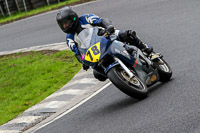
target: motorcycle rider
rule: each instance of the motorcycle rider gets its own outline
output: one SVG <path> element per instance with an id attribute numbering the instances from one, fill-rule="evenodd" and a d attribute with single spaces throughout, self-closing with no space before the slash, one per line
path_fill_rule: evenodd
<path id="1" fill-rule="evenodd" d="M 77 13 L 70 7 L 66 6 L 66 7 L 60 9 L 57 14 L 56 19 L 59 26 L 64 33 L 66 33 L 66 38 L 67 44 L 71 50 L 75 53 L 75 55 L 79 61 L 80 62 L 83 64 L 83 67 L 84 70 L 88 70 L 86 69 L 90 68 L 82 63 L 81 56 L 78 50 L 77 46 L 81 44 L 78 44 L 78 42 L 77 35 L 85 28 L 90 28 L 94 26 L 96 26 L 104 28 L 106 30 L 102 30 L 105 32 L 109 34 L 114 34 L 118 36 L 118 40 L 124 42 L 128 43 L 137 47 L 148 54 L 150 54 L 153 50 L 153 48 L 148 45 L 144 43 L 136 36 L 136 32 L 132 30 L 128 30 L 124 31 L 116 30 L 112 24 L 110 20 L 104 18 L 100 18 L 100 17 L 93 14 L 84 14 L 78 17 Z M 94 76 L 99 79 L 98 73 L 94 71 Z"/>

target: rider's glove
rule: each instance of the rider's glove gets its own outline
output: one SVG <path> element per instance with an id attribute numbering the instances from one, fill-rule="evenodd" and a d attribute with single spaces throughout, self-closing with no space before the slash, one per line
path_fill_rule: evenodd
<path id="1" fill-rule="evenodd" d="M 78 55 L 79 53 L 78 49 L 74 41 L 70 39 L 67 39 L 67 44 L 71 50 L 76 54 L 74 55 Z"/>
<path id="2" fill-rule="evenodd" d="M 106 34 L 109 35 L 113 34 L 115 31 L 114 26 L 113 25 L 109 25 L 105 31 Z"/>
<path id="3" fill-rule="evenodd" d="M 83 70 L 86 70 L 87 71 L 90 67 L 84 64 L 84 60 L 83 62 L 82 58 L 80 54 L 76 54 L 75 56 L 79 62 L 83 64 Z"/>
<path id="4" fill-rule="evenodd" d="M 79 53 L 79 51 L 76 45 L 74 45 L 72 50 L 75 54 L 76 55 L 80 54 Z"/>

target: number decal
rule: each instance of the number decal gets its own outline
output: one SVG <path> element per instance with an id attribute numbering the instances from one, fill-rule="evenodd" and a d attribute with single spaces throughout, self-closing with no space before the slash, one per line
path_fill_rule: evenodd
<path id="1" fill-rule="evenodd" d="M 89 50 L 87 53 L 87 57 L 89 54 L 89 56 L 92 62 L 93 60 L 92 56 Z"/>
<path id="2" fill-rule="evenodd" d="M 88 49 L 86 53 L 85 60 L 91 62 L 98 62 L 100 57 L 100 42 L 99 42 L 95 44 Z"/>
<path id="3" fill-rule="evenodd" d="M 90 49 L 93 51 L 94 55 L 98 55 L 100 52 L 97 48 L 97 46 L 94 46 Z"/>

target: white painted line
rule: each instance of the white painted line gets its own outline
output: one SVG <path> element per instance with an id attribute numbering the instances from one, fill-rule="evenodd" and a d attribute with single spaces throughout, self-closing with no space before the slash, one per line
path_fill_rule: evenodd
<path id="1" fill-rule="evenodd" d="M 41 103 L 43 104 L 38 104 L 34 106 L 33 106 L 25 111 L 25 112 L 29 112 L 37 109 L 45 109 L 43 108 L 55 109 L 61 107 L 62 107 L 67 104 L 69 103 L 66 101 L 50 101 L 52 102 Z"/>
<path id="2" fill-rule="evenodd" d="M 95 84 L 99 81 L 97 79 L 91 78 L 83 78 L 83 79 L 75 81 L 71 83 L 69 83 L 69 85 L 80 84 Z"/>
<path id="3" fill-rule="evenodd" d="M 7 123 L 8 124 L 22 123 L 31 123 L 38 119 L 39 119 L 43 116 L 22 116 L 24 117 L 20 117 L 12 120 Z"/>
<path id="4" fill-rule="evenodd" d="M 47 103 L 42 105 L 43 108 L 58 108 L 63 106 L 68 102 L 64 101 L 50 101 L 52 102 L 47 102 Z"/>
<path id="5" fill-rule="evenodd" d="M 42 128 L 48 125 L 62 117 L 66 115 L 75 109 L 89 100 L 102 91 L 110 85 L 113 83 L 110 82 L 108 83 L 102 87 L 102 88 L 98 90 L 87 98 L 82 101 L 74 106 L 74 107 L 71 108 L 65 112 L 61 114 L 60 115 L 49 122 L 48 122 L 45 124 L 41 126 L 33 131 L 32 132 L 32 133 L 37 131 Z"/>
<path id="6" fill-rule="evenodd" d="M 81 94 L 85 92 L 85 90 L 77 89 L 69 89 L 67 90 L 66 90 L 54 93 L 46 98 L 47 99 L 54 98 L 58 96 L 67 95 L 76 95 Z"/>
<path id="7" fill-rule="evenodd" d="M 21 131 L 17 130 L 0 130 L 0 133 L 19 133 Z"/>
<path id="8" fill-rule="evenodd" d="M 23 52 L 33 51 L 48 50 L 52 49 L 55 50 L 69 50 L 69 48 L 66 44 L 66 42 L 59 42 L 61 43 L 56 43 L 43 45 L 37 46 L 26 48 L 19 49 L 15 50 L 0 52 L 0 55 L 4 55 L 16 53 Z"/>

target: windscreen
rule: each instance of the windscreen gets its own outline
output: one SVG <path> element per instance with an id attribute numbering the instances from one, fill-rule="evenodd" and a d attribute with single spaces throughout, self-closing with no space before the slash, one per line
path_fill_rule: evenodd
<path id="1" fill-rule="evenodd" d="M 89 28 L 85 29 L 79 33 L 78 38 L 81 44 L 80 43 L 79 47 L 85 49 L 90 47 L 90 43 L 92 38 L 93 33 L 93 29 L 95 28 Z"/>

